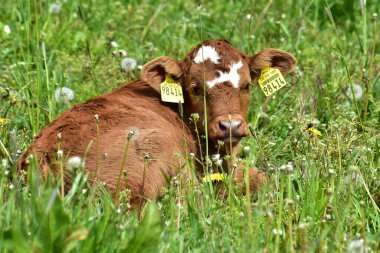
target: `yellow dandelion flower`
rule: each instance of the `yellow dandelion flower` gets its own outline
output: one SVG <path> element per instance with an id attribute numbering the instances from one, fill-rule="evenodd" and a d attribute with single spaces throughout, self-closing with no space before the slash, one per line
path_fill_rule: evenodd
<path id="1" fill-rule="evenodd" d="M 307 128 L 307 131 L 312 134 L 316 136 L 322 136 L 322 133 L 317 129 L 313 127 L 309 127 L 311 128 Z"/>
<path id="2" fill-rule="evenodd" d="M 210 174 L 209 174 L 204 177 L 203 177 L 202 181 L 205 182 L 221 181 L 225 179 L 226 178 L 226 174 L 224 173 L 212 173 Z"/>
<path id="3" fill-rule="evenodd" d="M 0 126 L 2 126 L 10 122 L 9 121 L 9 120 L 4 118 L 0 118 Z"/>

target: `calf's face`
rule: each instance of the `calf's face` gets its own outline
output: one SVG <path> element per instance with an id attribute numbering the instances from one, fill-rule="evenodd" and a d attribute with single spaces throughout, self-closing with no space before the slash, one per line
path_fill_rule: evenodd
<path id="1" fill-rule="evenodd" d="M 246 136 L 248 131 L 248 126 L 246 121 L 250 97 L 249 88 L 252 82 L 256 81 L 264 67 L 273 67 L 277 68 L 285 75 L 292 70 L 296 62 L 295 58 L 290 54 L 277 49 L 265 49 L 253 56 L 248 56 L 233 48 L 229 42 L 224 40 L 207 41 L 199 45 L 188 54 L 182 63 L 167 57 L 160 57 L 144 65 L 142 72 L 142 79 L 152 86 L 156 91 L 160 92 L 160 85 L 164 80 L 166 75 L 170 75 L 181 84 L 183 89 L 185 102 L 184 107 L 188 114 L 193 113 L 198 113 L 200 117 L 198 128 L 201 133 L 204 128 L 206 121 L 209 139 L 215 143 L 219 140 L 236 145 L 242 137 Z M 206 108 L 207 115 L 204 114 L 204 96 L 206 99 Z"/>

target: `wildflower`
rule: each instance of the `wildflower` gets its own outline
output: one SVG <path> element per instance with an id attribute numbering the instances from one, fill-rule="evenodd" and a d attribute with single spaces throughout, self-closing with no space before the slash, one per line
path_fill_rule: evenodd
<path id="1" fill-rule="evenodd" d="M 82 161 L 81 157 L 77 156 L 72 156 L 74 157 L 70 157 L 67 162 L 67 167 L 69 170 L 73 170 L 77 169 L 81 167 Z"/>
<path id="2" fill-rule="evenodd" d="M 194 153 L 190 153 L 190 155 L 189 153 L 190 159 L 194 159 L 195 155 Z"/>
<path id="3" fill-rule="evenodd" d="M 221 181 L 226 178 L 226 177 L 225 173 L 213 173 L 209 174 L 204 177 L 203 177 L 202 181 L 205 182 Z"/>
<path id="4" fill-rule="evenodd" d="M 286 170 L 289 172 L 293 172 L 293 165 L 289 162 L 286 166 Z"/>
<path id="5" fill-rule="evenodd" d="M 275 235 L 279 234 L 280 235 L 284 234 L 282 233 L 284 232 L 280 229 L 281 230 L 277 230 L 275 227 L 272 231 Z"/>
<path id="6" fill-rule="evenodd" d="M 115 41 L 111 41 L 110 44 L 112 47 L 118 47 L 118 43 Z"/>
<path id="7" fill-rule="evenodd" d="M 192 121 L 193 119 L 196 123 L 199 119 L 199 114 L 197 113 L 192 113 L 191 115 Z"/>
<path id="8" fill-rule="evenodd" d="M 6 34 L 10 34 L 11 32 L 11 27 L 10 29 L 9 25 L 4 25 L 3 29 Z"/>
<path id="9" fill-rule="evenodd" d="M 358 240 L 353 240 L 350 242 L 349 243 L 347 248 L 347 252 L 352 253 L 357 253 L 368 252 L 368 248 L 369 247 L 365 247 L 364 242 L 364 240 L 362 239 L 356 239 Z M 365 248 L 364 250 L 364 246 Z"/>
<path id="10" fill-rule="evenodd" d="M 330 175 L 331 173 L 331 175 L 335 173 L 334 169 L 330 168 L 328 171 Z"/>
<path id="11" fill-rule="evenodd" d="M 12 190 L 14 189 L 14 186 L 11 182 L 8 186 L 9 189 Z"/>
<path id="12" fill-rule="evenodd" d="M 56 3 L 52 3 L 50 6 L 50 13 L 59 13 L 61 11 L 62 5 L 60 2 L 54 2 Z"/>
<path id="13" fill-rule="evenodd" d="M 99 115 L 97 114 L 94 115 L 96 123 L 99 123 Z"/>
<path id="14" fill-rule="evenodd" d="M 248 146 L 244 146 L 243 150 L 245 154 L 248 154 L 250 150 L 250 147 Z"/>
<path id="15" fill-rule="evenodd" d="M 355 95 L 355 99 L 359 99 L 361 98 L 363 94 L 363 90 L 361 86 L 358 84 L 353 84 L 353 88 L 354 92 L 352 92 L 351 87 L 348 87 L 345 92 L 345 93 L 350 99 L 354 99 L 354 95 Z"/>
<path id="16" fill-rule="evenodd" d="M 62 158 L 63 156 L 63 150 L 58 150 L 57 153 L 58 158 Z"/>
<path id="17" fill-rule="evenodd" d="M 251 14 L 247 14 L 246 17 L 249 21 L 252 17 L 252 15 Z"/>
<path id="18" fill-rule="evenodd" d="M 124 58 L 121 62 L 120 64 L 123 71 L 128 72 L 129 72 L 135 69 L 137 65 L 137 63 L 135 59 L 131 58 Z"/>
<path id="19" fill-rule="evenodd" d="M 322 134 L 319 130 L 312 126 L 310 127 L 308 127 L 307 130 L 308 132 L 315 136 L 321 136 Z"/>
<path id="20" fill-rule="evenodd" d="M 3 160 L 2 158 L 2 166 L 3 168 L 7 168 L 8 166 L 8 160 L 4 158 Z"/>
<path id="21" fill-rule="evenodd" d="M 0 126 L 2 126 L 10 122 L 9 121 L 9 120 L 4 118 L 0 118 Z"/>
<path id="22" fill-rule="evenodd" d="M 82 191 L 83 194 L 86 194 L 87 193 L 87 189 L 85 187 Z"/>
<path id="23" fill-rule="evenodd" d="M 374 18 L 378 18 L 377 17 L 378 14 L 377 13 L 373 13 L 372 15 Z"/>
<path id="24" fill-rule="evenodd" d="M 220 159 L 220 154 L 216 154 L 212 155 L 212 161 L 214 162 Z"/>
<path id="25" fill-rule="evenodd" d="M 55 94 L 55 98 L 57 102 L 62 102 L 67 103 L 72 100 L 74 99 L 74 95 L 75 95 L 73 90 L 69 88 L 65 87 L 60 88 L 56 89 Z"/>
<path id="26" fill-rule="evenodd" d="M 140 132 L 138 127 L 133 126 L 126 128 L 127 136 L 127 140 L 129 140 L 133 141 L 138 139 L 139 138 L 139 134 Z"/>

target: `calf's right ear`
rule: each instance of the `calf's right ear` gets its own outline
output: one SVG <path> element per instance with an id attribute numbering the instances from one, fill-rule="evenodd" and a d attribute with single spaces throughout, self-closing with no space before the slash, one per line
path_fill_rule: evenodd
<path id="1" fill-rule="evenodd" d="M 151 61 L 150 61 L 144 65 L 141 71 L 142 80 L 148 83 L 152 88 L 158 92 L 160 92 L 160 85 L 165 79 L 167 74 L 177 79 L 181 78 L 182 72 L 181 67 L 177 61 L 168 57 L 159 57 Z"/>

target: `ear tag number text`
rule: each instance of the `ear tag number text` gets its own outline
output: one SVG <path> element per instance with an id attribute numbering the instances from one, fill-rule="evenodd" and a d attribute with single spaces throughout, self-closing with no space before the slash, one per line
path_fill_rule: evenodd
<path id="1" fill-rule="evenodd" d="M 286 85 L 286 82 L 279 69 L 267 67 L 264 67 L 261 71 L 261 75 L 258 81 L 259 84 L 266 96 L 269 96 Z"/>
<path id="2" fill-rule="evenodd" d="M 182 89 L 181 85 L 175 81 L 168 75 L 167 75 L 164 81 L 160 85 L 161 100 L 165 102 L 176 103 L 180 103 L 178 102 L 184 103 L 184 101 Z"/>

